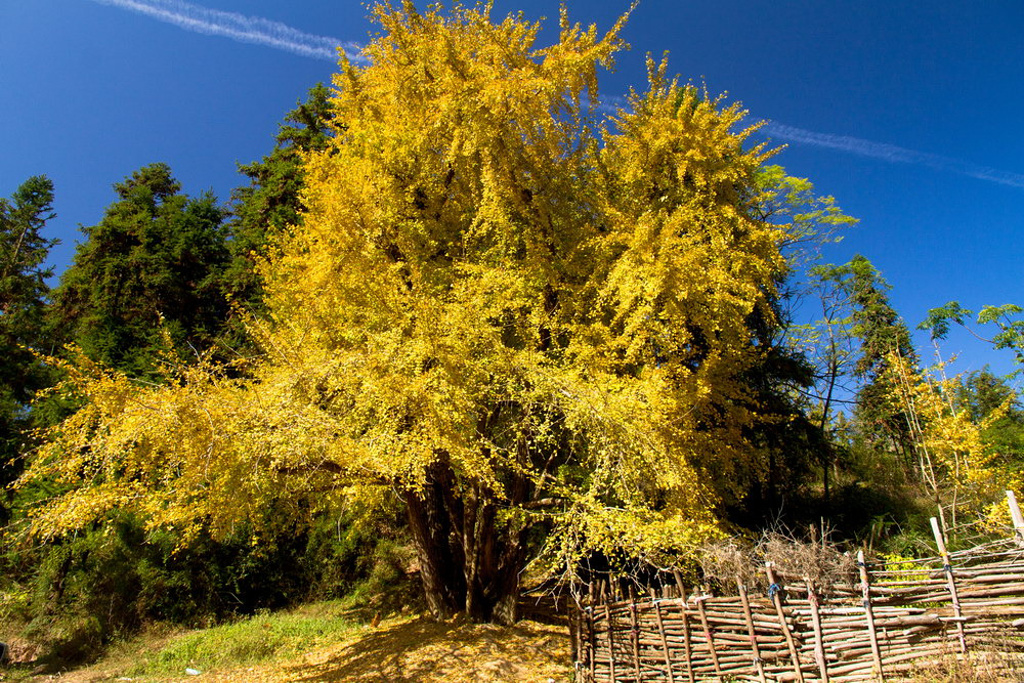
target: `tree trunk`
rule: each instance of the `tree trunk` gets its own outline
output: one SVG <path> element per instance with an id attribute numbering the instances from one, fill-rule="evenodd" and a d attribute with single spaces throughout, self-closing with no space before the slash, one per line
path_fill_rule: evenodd
<path id="1" fill-rule="evenodd" d="M 429 469 L 427 483 L 422 492 L 406 494 L 405 499 L 411 531 L 421 568 L 421 577 L 428 609 L 436 618 L 446 619 L 461 611 L 473 622 L 515 623 L 517 616 L 516 609 L 519 593 L 519 578 L 525 559 L 522 543 L 523 530 L 511 531 L 499 528 L 496 503 L 492 491 L 476 482 L 458 481 L 448 464 L 440 461 Z M 524 484 L 511 486 L 514 492 L 526 489 Z"/>
<path id="2" fill-rule="evenodd" d="M 467 588 L 466 603 L 466 612 L 471 620 L 481 622 L 493 622 L 509 625 L 517 620 L 516 608 L 519 591 L 519 576 L 524 560 L 521 533 L 502 533 L 496 526 L 496 508 L 492 497 L 486 488 L 473 486 L 465 502 L 464 528 L 465 574 Z"/>
<path id="3" fill-rule="evenodd" d="M 420 565 L 420 574 L 428 609 L 437 619 L 446 619 L 463 609 L 465 601 L 465 584 L 460 572 L 461 558 L 452 555 L 454 548 L 451 536 L 451 523 L 444 500 L 444 493 L 440 488 L 440 482 L 429 480 L 422 493 L 407 492 L 405 499 L 411 534 Z"/>

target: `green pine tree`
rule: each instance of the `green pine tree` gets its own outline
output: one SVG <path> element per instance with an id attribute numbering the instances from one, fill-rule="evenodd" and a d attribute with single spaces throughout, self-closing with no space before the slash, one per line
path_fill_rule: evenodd
<path id="1" fill-rule="evenodd" d="M 249 185 L 238 188 L 232 194 L 232 218 L 229 224 L 231 261 L 225 274 L 226 290 L 234 301 L 257 312 L 262 312 L 262 283 L 254 266 L 257 259 L 265 257 L 277 237 L 301 222 L 303 178 L 302 157 L 303 153 L 325 149 L 331 137 L 330 121 L 333 117 L 329 100 L 331 91 L 321 83 L 310 90 L 306 101 L 298 103 L 297 108 L 289 112 L 279 130 L 273 151 L 262 159 L 239 167 L 239 171 L 249 178 Z"/>
<path id="2" fill-rule="evenodd" d="M 860 339 L 860 354 L 854 366 L 854 374 L 864 382 L 857 393 L 855 413 L 866 441 L 874 447 L 891 449 L 903 454 L 910 451 L 911 438 L 906 415 L 889 401 L 885 375 L 888 364 L 887 355 L 894 351 L 912 366 L 916 366 L 919 359 L 906 325 L 890 303 L 887 292 L 892 288 L 866 257 L 857 254 L 847 265 L 849 277 L 848 283 L 854 308 L 853 319 L 853 334 Z"/>
<path id="3" fill-rule="evenodd" d="M 143 167 L 114 187 L 119 199 L 108 207 L 100 224 L 83 229 L 87 240 L 78 246 L 72 265 L 64 274 L 55 293 L 50 322 L 70 341 L 76 342 L 91 358 L 138 376 L 150 376 L 160 352 L 166 351 L 165 333 L 180 352 L 202 351 L 212 346 L 222 332 L 228 311 L 221 287 L 223 272 L 229 258 L 224 221 L 226 213 L 210 192 L 193 199 L 181 193 L 181 187 L 166 164 L 157 163 Z"/>
<path id="4" fill-rule="evenodd" d="M 1004 410 L 1004 414 L 993 421 L 982 432 L 982 439 L 988 453 L 992 453 L 1003 467 L 1017 471 L 1024 470 L 1024 409 L 1019 398 L 1004 378 L 995 375 L 987 368 L 968 375 L 960 387 L 956 402 L 958 408 L 967 410 L 973 422 L 979 424 L 998 410 Z"/>
<path id="5" fill-rule="evenodd" d="M 17 457 L 27 443 L 27 431 L 31 424 L 29 404 L 35 392 L 47 385 L 47 370 L 32 351 L 46 347 L 43 313 L 49 291 L 47 280 L 53 271 L 44 265 L 50 249 L 57 242 L 43 236 L 43 230 L 47 222 L 52 219 L 53 184 L 46 176 L 34 176 L 25 181 L 9 200 L 0 198 L 0 359 L 0 448 L 0 485 L 5 492 L 0 500 L 0 523 L 7 521 L 9 498 L 5 488 L 19 472 L 20 462 Z"/>

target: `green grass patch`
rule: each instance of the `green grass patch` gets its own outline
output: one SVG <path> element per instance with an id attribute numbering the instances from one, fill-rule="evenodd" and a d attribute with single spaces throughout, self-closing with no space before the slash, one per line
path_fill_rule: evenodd
<path id="1" fill-rule="evenodd" d="M 232 623 L 183 634 L 172 639 L 159 650 L 142 655 L 125 674 L 132 676 L 182 675 L 186 667 L 204 671 L 250 665 L 277 659 L 294 657 L 312 649 L 330 644 L 360 628 L 361 622 L 341 613 L 343 609 L 339 603 L 320 603 L 316 608 L 277 613 L 263 613 Z"/>

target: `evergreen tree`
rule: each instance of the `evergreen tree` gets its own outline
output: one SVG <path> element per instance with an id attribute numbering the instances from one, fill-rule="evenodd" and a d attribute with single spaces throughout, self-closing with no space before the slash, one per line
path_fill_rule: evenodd
<path id="1" fill-rule="evenodd" d="M 823 306 L 826 314 L 825 329 L 832 352 L 826 355 L 832 376 L 830 381 L 838 386 L 838 375 L 849 373 L 860 385 L 855 397 L 855 410 L 861 438 L 872 448 L 892 449 L 906 454 L 910 440 L 906 417 L 888 398 L 890 391 L 886 384 L 890 353 L 896 353 L 914 368 L 918 360 L 908 329 L 889 301 L 888 292 L 891 287 L 866 257 L 857 254 L 849 263 L 838 266 L 830 264 L 815 267 L 812 271 L 817 286 L 824 292 Z"/>
<path id="2" fill-rule="evenodd" d="M 988 452 L 1002 465 L 1016 471 L 1024 470 L 1024 411 L 1019 398 L 1005 380 L 986 369 L 968 375 L 960 387 L 956 402 L 958 408 L 966 410 L 974 423 L 981 424 L 995 414 L 997 419 L 989 420 L 982 433 L 982 439 Z"/>
<path id="3" fill-rule="evenodd" d="M 151 374 L 158 352 L 166 350 L 165 333 L 177 349 L 205 349 L 212 345 L 223 328 L 228 309 L 221 290 L 221 277 L 228 258 L 223 223 L 226 213 L 209 192 L 193 199 L 185 195 L 166 164 L 159 163 L 143 167 L 114 187 L 119 199 L 109 206 L 100 224 L 83 229 L 87 240 L 78 246 L 72 265 L 64 274 L 54 296 L 51 322 L 68 340 L 76 342 L 93 359 L 140 377 Z"/>
<path id="4" fill-rule="evenodd" d="M 52 210 L 53 184 L 46 176 L 33 176 L 23 183 L 9 200 L 0 198 L 0 359 L 0 447 L 0 487 L 6 487 L 17 473 L 18 465 L 14 460 L 25 443 L 25 432 L 30 423 L 27 406 L 34 393 L 46 384 L 46 369 L 33 354 L 33 350 L 45 346 L 43 313 L 49 289 L 46 281 L 53 270 L 44 266 L 49 250 L 57 242 L 42 235 L 46 222 L 55 216 Z M 0 523 L 7 520 L 7 506 L 0 502 Z"/>
<path id="5" fill-rule="evenodd" d="M 325 149 L 332 135 L 330 124 L 333 118 L 330 102 L 330 90 L 322 84 L 318 84 L 309 91 L 307 99 L 286 115 L 285 122 L 279 129 L 273 151 L 262 159 L 239 167 L 239 171 L 249 178 L 250 184 L 236 189 L 232 196 L 232 219 L 229 224 L 231 261 L 225 274 L 225 288 L 233 300 L 256 311 L 262 311 L 262 281 L 255 268 L 255 260 L 266 256 L 269 246 L 284 232 L 301 222 L 302 201 L 301 194 L 304 184 L 302 154 Z"/>
<path id="6" fill-rule="evenodd" d="M 888 399 L 889 389 L 886 385 L 889 353 L 896 353 L 912 368 L 918 364 L 918 357 L 910 338 L 909 330 L 889 301 L 887 294 L 891 287 L 866 257 L 857 254 L 848 265 L 848 283 L 854 308 L 853 319 L 853 334 L 860 340 L 860 353 L 854 367 L 854 374 L 864 381 L 856 396 L 856 413 L 862 434 L 868 443 L 876 447 L 888 447 L 905 454 L 910 448 L 911 438 L 906 415 Z"/>

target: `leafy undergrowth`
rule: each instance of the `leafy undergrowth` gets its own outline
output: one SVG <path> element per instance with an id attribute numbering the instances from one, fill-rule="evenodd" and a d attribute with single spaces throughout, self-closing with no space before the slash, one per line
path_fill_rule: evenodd
<path id="1" fill-rule="evenodd" d="M 9 681 L 57 680 L 78 683 L 119 680 L 148 681 L 489 681 L 568 681 L 571 668 L 567 628 L 525 620 L 512 628 L 458 621 L 438 622 L 414 614 L 398 615 L 378 621 L 346 608 L 344 602 L 317 603 L 287 612 L 259 615 L 230 624 L 188 632 L 153 631 L 118 644 L 93 666 L 54 675 L 32 676 L 28 671 L 9 670 L 0 680 Z"/>

